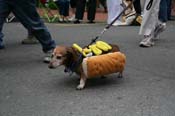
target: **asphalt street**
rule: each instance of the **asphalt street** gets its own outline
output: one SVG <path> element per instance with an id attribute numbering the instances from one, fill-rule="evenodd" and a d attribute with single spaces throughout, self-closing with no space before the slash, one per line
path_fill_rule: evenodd
<path id="1" fill-rule="evenodd" d="M 155 46 L 148 48 L 140 48 L 139 43 L 142 37 L 138 35 L 139 30 L 139 26 L 134 26 L 112 27 L 104 33 L 100 39 L 109 43 L 113 43 L 118 44 L 121 50 L 127 57 L 126 67 L 124 73 L 124 78 L 117 78 L 117 74 L 108 75 L 109 78 L 103 79 L 97 78 L 88 80 L 84 90 L 78 91 L 75 89 L 78 84 L 78 76 L 74 74 L 71 76 L 64 72 L 64 68 L 60 67 L 54 70 L 48 68 L 47 64 L 43 63 L 42 60 L 44 56 L 40 44 L 30 45 L 22 45 L 21 40 L 25 38 L 27 34 L 27 32 L 20 23 L 9 23 L 4 25 L 3 33 L 5 34 L 4 41 L 6 49 L 0 51 L 0 116 L 175 116 L 175 38 L 175 22 L 172 21 L 168 23 L 167 28 L 160 36 L 158 41 L 156 41 Z M 57 44 L 60 45 L 60 44 L 70 46 L 74 43 L 78 43 L 82 47 L 90 43 L 92 38 L 96 37 L 104 29 L 105 24 L 101 23 L 91 24 L 92 25 L 84 24 L 77 25 L 73 24 L 47 24 L 50 31 Z"/>

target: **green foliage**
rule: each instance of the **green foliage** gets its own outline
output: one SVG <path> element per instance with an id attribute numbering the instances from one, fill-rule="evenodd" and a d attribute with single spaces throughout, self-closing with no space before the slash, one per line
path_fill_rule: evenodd
<path id="1" fill-rule="evenodd" d="M 48 6 L 49 8 L 54 10 L 58 9 L 58 6 L 53 2 L 48 2 Z"/>

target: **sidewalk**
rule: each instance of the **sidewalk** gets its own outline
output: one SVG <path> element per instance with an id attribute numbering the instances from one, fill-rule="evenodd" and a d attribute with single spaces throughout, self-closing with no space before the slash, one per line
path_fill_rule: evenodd
<path id="1" fill-rule="evenodd" d="M 103 9 L 99 9 L 101 8 L 97 9 L 95 18 L 95 22 L 106 22 L 107 20 L 107 13 L 104 12 Z M 87 20 L 87 12 L 85 12 L 84 15 L 84 20 Z"/>
<path id="2" fill-rule="evenodd" d="M 95 22 L 99 23 L 98 22 L 102 23 L 100 22 L 106 22 L 107 20 L 107 13 L 104 12 L 103 8 L 97 8 L 96 12 L 95 21 Z M 175 3 L 173 3 L 172 6 L 172 10 L 171 14 L 172 14 L 172 18 L 175 19 L 173 17 L 175 17 Z M 87 12 L 85 12 L 84 15 L 83 21 L 86 22 L 87 20 Z M 39 13 L 42 17 L 43 15 L 43 10 L 39 9 L 38 10 Z M 58 12 L 59 11 L 55 10 L 50 11 L 54 14 L 58 14 Z M 69 15 L 70 13 L 70 17 L 72 15 L 70 11 Z"/>
<path id="3" fill-rule="evenodd" d="M 102 8 L 98 8 L 96 12 L 95 21 L 96 22 L 106 22 L 107 18 L 107 13 L 104 12 Z M 39 9 L 38 7 L 38 11 L 40 15 L 40 16 L 44 16 L 44 10 L 43 9 Z M 51 10 L 51 13 L 54 15 L 58 14 L 58 11 L 56 10 Z M 87 12 L 85 12 L 84 15 L 83 21 L 87 21 Z M 72 15 L 70 11 L 69 15 L 70 13 L 70 17 Z M 51 15 L 52 14 L 48 15 L 51 16 Z"/>

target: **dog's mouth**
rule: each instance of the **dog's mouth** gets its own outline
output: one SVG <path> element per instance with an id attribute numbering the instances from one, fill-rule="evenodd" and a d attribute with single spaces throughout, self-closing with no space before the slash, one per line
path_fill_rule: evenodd
<path id="1" fill-rule="evenodd" d="M 55 66 L 49 64 L 48 68 L 49 67 L 51 69 L 55 69 L 57 67 L 53 67 Z"/>
<path id="2" fill-rule="evenodd" d="M 50 62 L 48 66 L 50 69 L 54 69 L 62 65 L 61 61 L 56 61 L 58 62 Z"/>

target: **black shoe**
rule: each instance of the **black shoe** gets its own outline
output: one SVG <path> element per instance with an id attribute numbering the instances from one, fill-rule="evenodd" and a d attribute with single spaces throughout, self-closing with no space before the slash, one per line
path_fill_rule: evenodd
<path id="1" fill-rule="evenodd" d="M 92 20 L 89 20 L 88 23 L 91 24 L 96 23 Z"/>
<path id="2" fill-rule="evenodd" d="M 75 20 L 74 23 L 75 24 L 77 24 L 82 23 L 78 20 Z"/>

